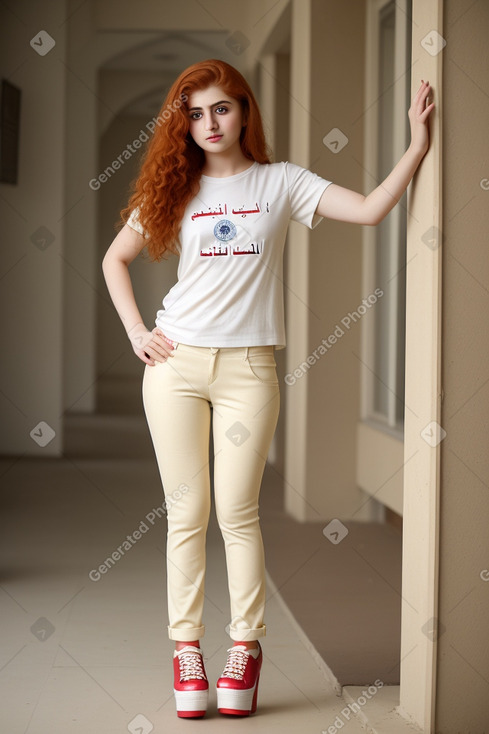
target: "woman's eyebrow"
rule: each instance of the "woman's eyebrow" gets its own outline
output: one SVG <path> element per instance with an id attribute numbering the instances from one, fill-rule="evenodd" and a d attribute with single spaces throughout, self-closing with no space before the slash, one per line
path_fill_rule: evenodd
<path id="1" fill-rule="evenodd" d="M 213 107 L 224 102 L 231 105 L 232 104 L 230 101 L 226 100 L 222 100 L 218 102 L 217 102 L 212 105 L 208 106 L 210 107 L 208 108 Z M 188 109 L 190 110 L 189 111 L 197 110 L 201 110 L 204 108 L 198 107 L 193 107 Z"/>

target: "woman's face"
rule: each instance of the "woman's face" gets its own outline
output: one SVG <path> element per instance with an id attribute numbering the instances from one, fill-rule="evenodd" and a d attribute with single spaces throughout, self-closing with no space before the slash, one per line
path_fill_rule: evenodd
<path id="1" fill-rule="evenodd" d="M 189 97 L 188 104 L 190 125 L 189 131 L 195 143 L 205 151 L 211 153 L 222 153 L 234 147 L 239 145 L 239 139 L 243 124 L 243 117 L 240 102 L 226 94 L 219 86 L 211 86 L 206 89 L 194 92 Z M 217 140 L 208 139 L 213 136 L 220 136 Z"/>

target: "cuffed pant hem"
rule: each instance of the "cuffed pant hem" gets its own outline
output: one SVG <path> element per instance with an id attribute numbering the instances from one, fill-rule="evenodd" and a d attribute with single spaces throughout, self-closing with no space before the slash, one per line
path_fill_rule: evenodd
<path id="1" fill-rule="evenodd" d="M 262 627 L 254 629 L 237 629 L 229 628 L 229 635 L 233 641 L 247 641 L 256 640 L 259 638 L 266 636 L 266 625 L 263 625 Z"/>
<path id="2" fill-rule="evenodd" d="M 168 633 L 169 639 L 180 641 L 192 641 L 197 640 L 203 637 L 205 632 L 205 627 L 203 626 L 195 628 L 173 628 L 168 625 Z"/>

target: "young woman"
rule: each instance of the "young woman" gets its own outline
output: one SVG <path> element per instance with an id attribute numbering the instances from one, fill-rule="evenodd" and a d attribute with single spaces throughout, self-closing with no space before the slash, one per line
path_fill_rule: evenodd
<path id="1" fill-rule="evenodd" d="M 167 563 L 168 637 L 176 642 L 174 654 L 174 691 L 178 716 L 199 717 L 206 713 L 209 687 L 199 642 L 205 631 L 202 621 L 205 569 L 205 542 L 210 509 L 209 449 L 211 405 L 214 452 L 214 491 L 217 517 L 225 545 L 231 616 L 228 635 L 234 642 L 216 687 L 219 713 L 245 715 L 255 712 L 263 651 L 258 640 L 267 633 L 264 621 L 265 598 L 264 553 L 258 513 L 258 501 L 264 467 L 278 418 L 280 395 L 273 350 L 285 347 L 282 264 L 284 242 L 290 218 L 313 229 L 324 217 L 367 225 L 377 225 L 400 199 L 429 146 L 428 117 L 434 105 L 427 102 L 431 86 L 423 80 L 409 110 L 411 145 L 386 179 L 367 196 L 348 190 L 290 162 L 271 162 L 258 106 L 247 82 L 235 68 L 220 60 L 211 59 L 189 66 L 174 82 L 161 109 L 127 207 L 120 212 L 123 226 L 104 256 L 103 270 L 110 295 L 138 358 L 145 363 L 142 387 L 143 403 L 168 507 Z M 154 262 L 174 253 L 179 256 L 178 281 L 165 296 L 151 332 L 144 325 L 133 294 L 128 267 L 145 247 Z"/>

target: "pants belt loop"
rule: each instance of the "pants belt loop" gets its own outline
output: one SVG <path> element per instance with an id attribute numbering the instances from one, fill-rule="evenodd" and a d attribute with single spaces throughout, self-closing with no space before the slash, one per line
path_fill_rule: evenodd
<path id="1" fill-rule="evenodd" d="M 245 361 L 248 360 L 249 348 L 249 346 L 247 346 L 245 351 L 245 355 L 244 359 Z"/>

